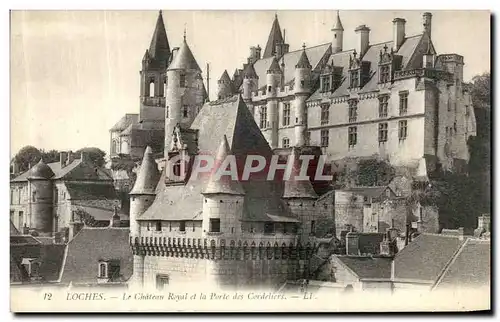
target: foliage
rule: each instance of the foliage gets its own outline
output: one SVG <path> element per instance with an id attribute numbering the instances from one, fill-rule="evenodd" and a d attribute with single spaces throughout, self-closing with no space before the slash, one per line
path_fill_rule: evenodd
<path id="1" fill-rule="evenodd" d="M 358 169 L 357 173 L 356 184 L 360 186 L 380 186 L 387 185 L 391 181 L 395 174 L 395 170 L 390 164 L 383 160 L 377 160 L 379 159 L 363 159 L 358 162 Z"/>
<path id="2" fill-rule="evenodd" d="M 14 162 L 16 162 L 19 166 L 19 170 L 20 172 L 24 172 L 28 170 L 31 164 L 31 166 L 32 166 L 36 164 L 40 159 L 42 155 L 41 151 L 38 149 L 32 146 L 26 146 L 22 148 L 21 148 L 14 158 Z"/>
<path id="3" fill-rule="evenodd" d="M 81 149 L 80 149 L 75 152 L 76 156 L 74 157 L 79 158 L 81 154 L 81 152 L 85 152 L 89 157 L 89 158 L 95 165 L 99 167 L 103 167 L 105 165 L 105 161 L 104 157 L 106 156 L 106 153 L 100 149 L 95 147 L 86 147 Z"/>
<path id="4" fill-rule="evenodd" d="M 475 76 L 472 80 L 471 87 L 471 93 L 473 105 L 476 108 L 481 108 L 491 110 L 491 77 L 490 73 L 483 73 L 485 74 Z"/>

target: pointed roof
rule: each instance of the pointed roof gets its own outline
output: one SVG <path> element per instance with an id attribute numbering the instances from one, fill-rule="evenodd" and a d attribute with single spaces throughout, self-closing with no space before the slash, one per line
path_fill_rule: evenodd
<path id="1" fill-rule="evenodd" d="M 304 44 L 302 53 L 296 66 L 294 67 L 299 68 L 312 68 L 312 67 L 307 56 L 305 49 L 305 45 Z"/>
<path id="2" fill-rule="evenodd" d="M 171 64 L 169 65 L 168 70 L 182 69 L 185 70 L 196 70 L 201 72 L 201 70 L 195 59 L 193 54 L 188 45 L 185 38 L 180 48 L 174 58 Z"/>
<path id="3" fill-rule="evenodd" d="M 276 52 L 276 45 L 284 42 L 277 16 L 276 14 L 272 26 L 262 58 L 265 58 L 273 56 Z"/>
<path id="4" fill-rule="evenodd" d="M 151 147 L 148 146 L 145 151 L 143 159 L 133 188 L 129 194 L 133 195 L 140 194 L 150 194 L 154 195 L 156 187 L 160 177 L 160 173 L 156 162 L 154 159 Z"/>
<path id="5" fill-rule="evenodd" d="M 29 171 L 28 179 L 48 179 L 54 176 L 54 172 L 52 170 L 48 165 L 44 163 L 42 157 L 39 162 Z"/>
<path id="6" fill-rule="evenodd" d="M 332 29 L 330 30 L 335 31 L 344 31 L 344 29 L 340 18 L 339 11 L 337 11 L 336 20 Z"/>
<path id="7" fill-rule="evenodd" d="M 230 78 L 228 73 L 227 70 L 224 70 L 224 71 L 220 78 L 219 77 L 219 81 L 222 81 L 230 83 L 231 82 L 231 78 Z"/>
<path id="8" fill-rule="evenodd" d="M 205 194 L 223 194 L 240 195 L 244 195 L 245 193 L 239 181 L 233 180 L 230 176 L 226 175 L 221 176 L 219 180 L 214 177 L 217 169 L 227 157 L 227 156 L 232 155 L 227 139 L 226 135 L 224 135 L 219 147 L 215 162 L 216 167 L 214 168 L 210 178 L 205 188 L 202 193 Z"/>
<path id="9" fill-rule="evenodd" d="M 170 53 L 170 49 L 169 45 L 162 15 L 162 11 L 160 9 L 155 28 L 152 38 L 149 49 L 149 55 L 152 59 L 159 60 L 164 60 L 164 61 L 168 60 Z"/>
<path id="10" fill-rule="evenodd" d="M 274 57 L 268 70 L 267 71 L 268 74 L 275 73 L 281 73 L 282 71 L 279 64 L 278 60 Z"/>
<path id="11" fill-rule="evenodd" d="M 244 78 L 254 79 L 258 79 L 259 78 L 257 74 L 253 65 L 254 64 L 247 64 L 242 74 Z"/>
<path id="12" fill-rule="evenodd" d="M 294 179 L 300 174 L 301 164 L 299 157 L 294 147 L 292 153 L 294 157 L 294 161 L 290 179 L 285 181 L 284 186 L 283 198 L 286 199 L 296 198 L 307 199 L 316 199 L 319 197 L 314 190 L 312 185 L 309 180 L 300 180 Z"/>

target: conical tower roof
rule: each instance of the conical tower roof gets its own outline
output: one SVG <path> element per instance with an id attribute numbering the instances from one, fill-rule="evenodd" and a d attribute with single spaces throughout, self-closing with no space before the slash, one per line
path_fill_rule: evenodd
<path id="1" fill-rule="evenodd" d="M 157 20 L 155 30 L 152 37 L 149 49 L 149 54 L 152 59 L 159 60 L 164 60 L 164 61 L 168 60 L 170 53 L 170 48 L 165 27 L 162 15 L 162 11 L 160 11 Z"/>
<path id="2" fill-rule="evenodd" d="M 268 74 L 275 73 L 281 73 L 282 71 L 279 64 L 278 60 L 274 57 L 270 66 L 268 70 L 267 71 Z"/>
<path id="3" fill-rule="evenodd" d="M 230 78 L 228 73 L 225 69 L 219 80 L 220 81 L 226 82 L 230 83 L 231 82 L 231 78 Z"/>
<path id="4" fill-rule="evenodd" d="M 215 167 L 207 184 L 204 190 L 203 189 L 203 194 L 221 194 L 240 195 L 244 195 L 245 193 L 240 182 L 232 179 L 229 175 L 224 175 L 220 177 L 220 179 L 215 178 L 215 175 L 218 168 L 226 158 L 227 156 L 232 154 L 228 143 L 226 135 L 224 135 L 219 147 L 215 162 Z"/>
<path id="5" fill-rule="evenodd" d="M 131 195 L 138 194 L 150 194 L 154 195 L 156 187 L 159 181 L 160 175 L 157 164 L 153 156 L 152 149 L 148 146 L 145 151 L 143 159 L 133 188 L 130 193 Z"/>
<path id="6" fill-rule="evenodd" d="M 299 68 L 312 68 L 311 64 L 310 63 L 305 50 L 305 46 L 303 46 L 303 50 L 298 62 L 296 66 L 294 67 Z"/>
<path id="7" fill-rule="evenodd" d="M 244 78 L 254 79 L 258 79 L 258 76 L 253 65 L 254 64 L 247 64 L 242 74 Z"/>
<path id="8" fill-rule="evenodd" d="M 301 164 L 297 152 L 293 148 L 292 153 L 294 157 L 294 162 L 291 174 L 290 179 L 285 181 L 284 187 L 283 198 L 286 199 L 298 198 L 307 199 L 317 199 L 318 196 L 314 190 L 312 185 L 309 180 L 296 180 L 295 178 L 300 175 Z"/>
<path id="9" fill-rule="evenodd" d="M 262 58 L 273 57 L 276 52 L 276 45 L 284 42 L 277 15 L 275 15 L 275 18 L 273 22 L 272 26 Z"/>
<path id="10" fill-rule="evenodd" d="M 29 171 L 28 179 L 41 179 L 39 180 L 46 179 L 50 179 L 53 175 L 54 177 L 54 173 L 52 170 L 48 165 L 43 162 L 42 157 L 39 162 L 32 168 Z"/>
<path id="11" fill-rule="evenodd" d="M 344 31 L 344 29 L 340 18 L 339 11 L 337 11 L 336 19 L 334 25 L 332 29 L 332 31 Z"/>
<path id="12" fill-rule="evenodd" d="M 177 69 L 186 70 L 196 70 L 201 72 L 201 70 L 195 59 L 193 54 L 188 45 L 185 38 L 180 48 L 174 58 L 171 64 L 169 65 L 168 70 L 173 70 Z"/>

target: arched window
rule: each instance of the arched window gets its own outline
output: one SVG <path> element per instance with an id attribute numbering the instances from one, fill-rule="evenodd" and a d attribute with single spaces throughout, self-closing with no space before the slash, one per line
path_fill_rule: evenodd
<path id="1" fill-rule="evenodd" d="M 100 263 L 99 266 L 99 277 L 107 277 L 107 264 L 105 263 Z"/>
<path id="2" fill-rule="evenodd" d="M 149 97 L 155 97 L 155 84 L 153 79 L 151 79 L 149 85 Z"/>
<path id="3" fill-rule="evenodd" d="M 166 111 L 165 112 L 166 118 L 169 118 L 170 110 L 169 106 L 166 106 Z"/>
<path id="4" fill-rule="evenodd" d="M 163 97 L 166 97 L 167 85 L 167 80 L 165 76 L 163 84 Z"/>

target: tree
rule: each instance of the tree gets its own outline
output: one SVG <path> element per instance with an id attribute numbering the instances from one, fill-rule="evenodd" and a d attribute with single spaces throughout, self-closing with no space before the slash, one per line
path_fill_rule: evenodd
<path id="1" fill-rule="evenodd" d="M 39 162 L 39 161 L 42 156 L 42 154 L 40 150 L 32 146 L 26 146 L 22 148 L 21 148 L 14 158 L 14 162 L 16 162 L 19 166 L 19 170 L 20 172 L 24 172 L 28 170 L 30 166 L 34 166 L 35 164 Z"/>
<path id="2" fill-rule="evenodd" d="M 385 161 L 376 159 L 363 159 L 358 162 L 358 173 L 356 183 L 360 186 L 378 186 L 387 185 L 391 181 L 395 174 L 395 170 L 390 164 Z"/>
<path id="3" fill-rule="evenodd" d="M 60 159 L 60 152 L 57 150 L 52 149 L 53 150 L 46 151 L 44 150 L 40 150 L 42 155 L 43 161 L 46 163 L 58 162 Z"/>
<path id="4" fill-rule="evenodd" d="M 100 149 L 95 147 L 87 147 L 80 149 L 75 152 L 76 156 L 76 158 L 80 158 L 81 152 L 86 152 L 84 153 L 88 154 L 89 158 L 93 163 L 99 167 L 101 167 L 105 165 L 105 161 L 104 156 L 105 158 L 106 153 Z"/>

